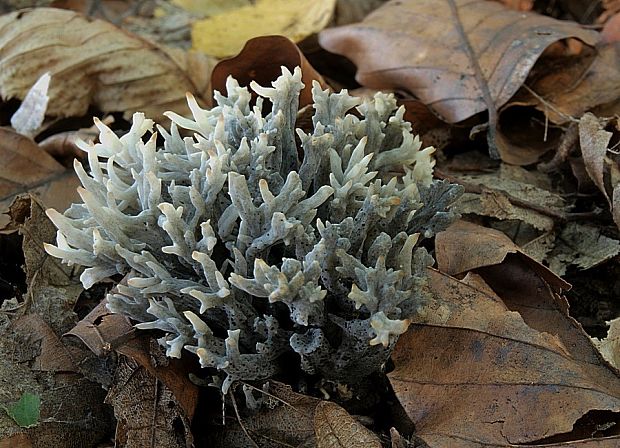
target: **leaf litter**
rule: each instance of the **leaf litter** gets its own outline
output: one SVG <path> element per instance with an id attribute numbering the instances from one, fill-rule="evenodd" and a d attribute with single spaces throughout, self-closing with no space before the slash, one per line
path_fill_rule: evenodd
<path id="1" fill-rule="evenodd" d="M 90 11 L 72 2 L 54 2 L 67 9 L 11 9 L 0 18 L 0 122 L 0 257 L 0 281 L 7 283 L 0 309 L 1 407 L 25 410 L 17 416 L 0 412 L 0 446 L 92 446 L 105 439 L 119 446 L 312 446 L 325 447 L 382 446 L 403 447 L 562 446 L 609 447 L 619 445 L 620 386 L 618 380 L 620 266 L 618 141 L 619 85 L 618 43 L 614 38 L 614 0 L 588 11 L 567 2 L 494 1 L 324 1 L 305 18 L 271 0 L 209 3 L 180 0 L 169 2 L 94 2 Z M 432 297 L 400 340 L 388 365 L 383 408 L 361 416 L 351 403 L 327 401 L 280 383 L 234 385 L 236 393 L 226 401 L 194 375 L 198 367 L 189 360 L 166 360 L 152 334 L 138 334 L 126 318 L 109 313 L 101 299 L 112 284 L 82 292 L 76 269 L 54 263 L 41 248 L 55 234 L 43 211 L 48 207 L 63 209 L 75 199 L 76 178 L 68 168 L 79 155 L 75 138 L 89 138 L 90 115 L 97 114 L 121 134 L 127 127 L 126 117 L 138 109 L 156 118 L 170 108 L 182 114 L 186 90 L 208 107 L 214 90 L 224 91 L 227 74 L 267 86 L 281 66 L 302 66 L 306 92 L 313 79 L 326 88 L 350 87 L 363 96 L 377 88 L 392 91 L 424 141 L 438 146 L 436 176 L 462 184 L 467 192 L 457 207 L 464 219 L 435 240 L 436 269 L 428 271 Z M 19 103 L 43 73 L 51 73 L 48 102 L 26 99 L 22 110 L 45 112 L 16 114 L 18 133 L 9 125 Z M 574 318 L 601 331 L 591 338 Z M 288 14 L 292 27 L 284 33 L 278 19 Z M 24 263 L 23 281 L 4 273 L 19 271 Z M 312 114 L 306 110 L 297 118 L 300 127 Z M 218 57 L 233 55 L 246 46 L 236 57 L 216 63 Z M 186 50 L 191 47 L 207 49 L 207 54 Z M 261 7 L 270 12 L 257 20 Z M 346 55 L 350 62 L 324 50 Z"/>

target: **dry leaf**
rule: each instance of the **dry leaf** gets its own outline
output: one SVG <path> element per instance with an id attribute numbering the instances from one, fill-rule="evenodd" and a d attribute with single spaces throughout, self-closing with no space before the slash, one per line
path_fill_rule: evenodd
<path id="1" fill-rule="evenodd" d="M 299 0 L 292 2 L 288 0 L 257 0 L 251 4 L 217 14 L 202 20 L 195 22 L 192 28 L 192 38 L 193 48 L 217 57 L 226 57 L 236 54 L 250 38 L 259 36 L 281 34 L 297 42 L 308 36 L 321 30 L 328 24 L 333 13 L 336 0 Z"/>
<path id="2" fill-rule="evenodd" d="M 480 0 L 405 0 L 389 3 L 373 12 L 360 24 L 324 30 L 320 35 L 320 42 L 327 50 L 345 55 L 358 66 L 357 80 L 363 85 L 375 88 L 403 89 L 413 93 L 448 122 L 459 122 L 487 109 L 484 90 L 488 90 L 494 107 L 499 107 L 508 101 L 522 84 L 539 55 L 552 43 L 568 37 L 578 37 L 591 46 L 598 41 L 598 33 L 582 29 L 577 23 L 555 20 L 541 15 L 511 10 L 498 3 Z M 476 79 L 476 64 L 478 64 L 484 79 Z M 470 58 L 468 47 L 475 53 L 475 62 Z"/>
<path id="3" fill-rule="evenodd" d="M 211 0 L 207 1 L 201 0 L 172 0 L 172 3 L 192 13 L 203 16 L 211 16 L 219 14 L 245 6 L 251 5 L 254 0 Z"/>
<path id="4" fill-rule="evenodd" d="M 321 401 L 317 406 L 314 415 L 314 425 L 317 442 L 317 448 L 354 448 L 358 447 L 381 448 L 382 445 L 377 436 L 358 422 L 341 407 L 332 402 Z"/>
<path id="5" fill-rule="evenodd" d="M 39 8 L 14 12 L 0 17 L 0 93 L 3 98 L 23 97 L 40 75 L 49 70 L 53 80 L 49 92 L 48 115 L 59 117 L 83 116 L 91 105 L 105 112 L 119 111 L 129 114 L 140 110 L 152 118 L 161 120 L 163 111 L 172 110 L 182 114 L 188 111 L 185 96 L 187 90 L 208 106 L 208 80 L 214 61 L 204 55 L 165 48 L 120 29 L 108 22 L 89 19 L 75 12 L 57 9 Z"/>
<path id="6" fill-rule="evenodd" d="M 73 170 L 68 170 L 38 146 L 35 142 L 11 129 L 0 127 L 0 179 L 0 230 L 9 231 L 14 231 L 16 228 L 8 228 L 11 219 L 6 214 L 10 205 L 17 195 L 28 193 L 33 194 L 48 207 L 64 210 L 78 197 L 76 191 L 79 181 Z"/>
<path id="7" fill-rule="evenodd" d="M 460 219 L 445 231 L 438 233 L 435 244 L 436 256 L 438 267 L 441 271 L 451 275 L 462 274 L 483 267 L 497 265 L 504 262 L 509 254 L 515 254 L 534 271 L 554 287 L 560 290 L 570 290 L 570 285 L 558 277 L 547 268 L 528 256 L 503 233 L 497 230 L 483 227 Z"/>
<path id="8" fill-rule="evenodd" d="M 243 86 L 249 86 L 251 81 L 255 81 L 261 85 L 268 86 L 281 74 L 281 65 L 286 67 L 292 72 L 298 65 L 302 70 L 302 81 L 306 87 L 300 92 L 300 108 L 313 103 L 311 90 L 313 81 L 317 81 L 323 89 L 328 88 L 327 84 L 320 74 L 314 69 L 294 42 L 283 36 L 262 36 L 249 40 L 237 56 L 219 62 L 213 69 L 211 80 L 212 90 L 225 94 L 227 76 L 232 76 Z"/>
<path id="9" fill-rule="evenodd" d="M 117 423 L 115 442 L 115 447 L 138 448 L 152 448 L 156 447 L 177 448 L 185 448 L 193 446 L 193 439 L 189 425 L 189 420 L 185 417 L 172 392 L 162 383 L 134 360 L 124 358 L 119 363 L 114 381 L 104 402 L 113 405 Z"/>
<path id="10" fill-rule="evenodd" d="M 587 113 L 579 120 L 579 129 L 580 145 L 586 172 L 608 201 L 615 224 L 620 228 L 620 169 L 617 162 L 611 158 L 608 146 L 613 136 L 612 132 L 605 131 L 605 126 L 610 120 L 598 118 L 591 113 Z M 616 117 L 616 129 L 620 129 L 620 125 Z"/>
<path id="11" fill-rule="evenodd" d="M 75 325 L 78 317 L 73 310 L 79 296 L 84 289 L 79 279 L 79 269 L 74 266 L 68 266 L 59 262 L 43 250 L 44 243 L 53 243 L 56 239 L 56 228 L 51 222 L 45 213 L 46 206 L 33 197 L 25 197 L 17 200 L 11 207 L 10 213 L 14 218 L 14 225 L 18 226 L 19 232 L 23 237 L 22 248 L 25 260 L 25 270 L 28 289 L 26 302 L 20 309 L 20 313 L 35 313 L 45 316 L 45 320 L 57 334 L 62 334 Z"/>
<path id="12" fill-rule="evenodd" d="M 221 447 L 240 446 L 253 446 L 257 444 L 262 448 L 279 448 L 286 446 L 309 448 L 382 447 L 378 437 L 363 426 L 337 404 L 294 392 L 289 386 L 271 380 L 266 391 L 254 390 L 252 395 L 262 402 L 263 406 L 259 411 L 223 428 L 221 432 L 212 432 L 211 446 Z"/>
<path id="13" fill-rule="evenodd" d="M 335 25 L 339 26 L 362 21 L 364 17 L 374 10 L 386 3 L 389 0 L 337 0 L 334 18 Z"/>
<path id="14" fill-rule="evenodd" d="M 583 270 L 589 269 L 597 266 L 613 258 L 620 253 L 620 243 L 617 239 L 610 238 L 602 234 L 599 227 L 571 222 L 562 228 L 554 243 L 553 249 L 542 259 L 547 261 L 550 269 L 557 274 L 563 276 L 566 272 L 567 266 L 574 265 Z"/>
<path id="15" fill-rule="evenodd" d="M 455 206 L 455 210 L 462 214 L 473 214 L 492 217 L 502 220 L 517 220 L 528 224 L 539 230 L 549 231 L 554 227 L 556 219 L 565 213 L 567 206 L 562 197 L 536 184 L 537 179 L 530 176 L 528 172 L 522 168 L 502 164 L 498 172 L 482 174 L 454 176 L 450 179 L 466 186 L 466 192 L 459 200 Z"/>
<path id="16" fill-rule="evenodd" d="M 111 429 L 112 425 L 108 409 L 102 404 L 105 393 L 99 384 L 89 381 L 78 372 L 78 366 L 88 355 L 77 348 L 66 345 L 40 315 L 30 314 L 16 319 L 12 322 L 11 327 L 0 335 L 0 381 L 2 385 L 0 396 L 2 404 L 13 402 L 26 392 L 39 396 L 41 400 L 40 417 L 37 425 L 30 428 L 21 428 L 4 412 L 0 412 L 0 446 L 13 447 L 29 446 L 40 447 L 92 447 L 103 441 Z"/>
<path id="17" fill-rule="evenodd" d="M 522 306 L 493 293 L 497 285 L 484 286 L 485 280 L 472 274 L 466 278 L 473 286 L 435 271 L 430 271 L 430 283 L 435 299 L 429 303 L 419 321 L 412 323 L 410 330 L 399 339 L 393 354 L 395 370 L 388 375 L 397 396 L 416 426 L 417 434 L 432 447 L 467 447 L 533 445 L 558 434 L 570 433 L 579 419 L 592 410 L 620 410 L 620 382 L 615 373 L 599 361 L 593 347 L 584 351 L 589 342 L 576 324 L 570 328 L 573 339 L 567 341 L 562 329 L 554 328 L 555 320 L 547 323 L 522 314 L 527 306 L 536 306 L 538 296 L 554 294 L 535 283 L 514 291 L 522 300 Z M 595 441 L 582 446 L 618 446 L 619 437 L 606 444 Z M 577 347 L 566 343 L 578 340 Z M 536 287 L 542 291 L 530 296 Z"/>
<path id="18" fill-rule="evenodd" d="M 604 43 L 609 43 L 616 42 L 620 41 L 620 11 L 610 18 L 605 24 L 601 32 L 601 38 Z"/>

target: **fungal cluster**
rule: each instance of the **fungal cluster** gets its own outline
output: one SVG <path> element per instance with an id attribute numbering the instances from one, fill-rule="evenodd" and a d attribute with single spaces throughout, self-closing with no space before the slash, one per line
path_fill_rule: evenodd
<path id="1" fill-rule="evenodd" d="M 184 350 L 196 354 L 202 366 L 220 378 L 224 394 L 233 382 L 268 379 L 288 368 L 283 359 L 297 359 L 300 371 L 334 382 L 354 384 L 382 368 L 400 334 L 427 299 L 425 269 L 433 260 L 419 242 L 448 226 L 455 216 L 448 207 L 460 195 L 460 187 L 432 179 L 433 148 L 422 148 L 393 95 L 378 93 L 369 101 L 313 86 L 314 109 L 311 130 L 295 129 L 299 94 L 303 87 L 300 69 L 284 70 L 271 89 L 252 84 L 257 100 L 253 106 L 251 91 L 229 78 L 226 96 L 215 93 L 216 107 L 204 111 L 190 95 L 191 119 L 168 113 L 172 123 L 169 131 L 157 126 L 164 147 L 158 147 L 153 122 L 136 112 L 130 131 L 120 137 L 98 120 L 99 144 L 80 144 L 88 154 L 88 170 L 76 161 L 75 168 L 83 187 L 78 190 L 82 200 L 62 213 L 49 209 L 48 215 L 58 229 L 56 245 L 45 245 L 48 253 L 66 262 L 86 267 L 80 278 L 85 288 L 120 274 L 125 277 L 107 297 L 109 310 L 129 316 L 139 329 L 161 330 L 160 342 L 169 357 L 180 357 Z M 183 138 L 179 127 L 194 134 Z"/>

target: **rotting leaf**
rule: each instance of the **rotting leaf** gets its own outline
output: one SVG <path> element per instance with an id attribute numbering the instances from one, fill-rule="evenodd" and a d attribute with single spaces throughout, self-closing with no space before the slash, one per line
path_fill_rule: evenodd
<path id="1" fill-rule="evenodd" d="M 80 282 L 77 269 L 63 264 L 45 252 L 42 245 L 55 241 L 56 233 L 55 228 L 45 213 L 45 206 L 35 198 L 31 197 L 20 199 L 10 208 L 18 207 L 20 203 L 27 203 L 27 215 L 23 216 L 24 221 L 19 225 L 19 231 L 23 238 L 22 246 L 25 260 L 26 281 L 28 286 L 26 300 L 21 312 L 26 313 L 39 313 L 57 334 L 62 334 L 73 326 L 77 322 L 77 317 L 73 310 L 79 296 L 84 289 Z"/>
<path id="2" fill-rule="evenodd" d="M 600 361 L 586 335 L 581 333 L 576 323 L 571 328 L 572 335 L 578 342 L 576 347 L 568 343 L 562 331 L 553 327 L 556 321 L 545 324 L 514 311 L 514 297 L 507 302 L 495 293 L 496 284 L 487 284 L 482 277 L 470 273 L 462 282 L 430 269 L 430 283 L 434 297 L 423 310 L 422 314 L 398 341 L 393 356 L 395 370 L 388 375 L 398 398 L 416 426 L 417 434 L 432 447 L 465 447 L 533 445 L 554 435 L 561 435 L 569 442 L 576 421 L 593 409 L 620 412 L 620 381 L 615 373 Z M 620 439 L 614 438 L 614 442 L 598 445 L 596 440 L 582 446 L 615 446 Z M 513 292 L 527 299 L 533 288 Z M 612 424 L 617 418 L 617 414 L 611 417 Z"/>
<path id="3" fill-rule="evenodd" d="M 352 448 L 364 446 L 370 448 L 381 448 L 381 443 L 377 436 L 358 422 L 341 407 L 332 402 L 322 401 L 317 405 L 314 415 L 314 424 L 317 443 L 317 448 Z"/>
<path id="4" fill-rule="evenodd" d="M 320 36 L 321 45 L 330 51 L 345 55 L 358 66 L 357 80 L 363 85 L 374 88 L 403 89 L 414 94 L 448 122 L 459 122 L 487 109 L 482 90 L 467 52 L 465 38 L 469 41 L 496 109 L 507 102 L 524 82 L 530 70 L 546 47 L 559 40 L 575 36 L 591 46 L 600 38 L 597 32 L 582 29 L 578 24 L 531 13 L 511 10 L 498 3 L 480 0 L 405 0 L 389 3 L 374 11 L 362 23 L 321 31 Z M 451 6 L 457 10 L 460 23 L 455 22 Z M 466 35 L 459 34 L 459 26 L 465 30 Z"/>
<path id="5" fill-rule="evenodd" d="M 16 403 L 10 404 L 3 407 L 7 413 L 20 427 L 25 428 L 32 427 L 38 423 L 40 415 L 40 408 L 41 400 L 39 395 L 28 392 L 24 392 L 20 398 Z"/>
<path id="6" fill-rule="evenodd" d="M 214 446 L 222 447 L 237 446 L 259 446 L 263 448 L 279 448 L 283 446 L 329 448 L 339 448 L 364 446 L 372 448 L 382 446 L 377 436 L 358 422 L 339 405 L 294 392 L 290 387 L 281 383 L 270 381 L 264 391 L 249 386 L 246 393 L 251 393 L 255 400 L 262 405 L 260 410 L 247 416 L 240 416 L 241 420 L 227 424 L 221 432 L 212 432 L 210 443 Z"/>
<path id="7" fill-rule="evenodd" d="M 124 358 L 120 361 L 116 373 L 116 377 L 108 393 L 105 402 L 113 406 L 117 422 L 115 446 L 131 448 L 152 448 L 156 447 L 185 448 L 193 445 L 193 439 L 189 426 L 189 421 L 184 415 L 173 393 L 162 383 L 134 360 Z"/>
<path id="8" fill-rule="evenodd" d="M 28 314 L 13 320 L 10 326 L 0 334 L 0 381 L 3 385 L 0 391 L 0 397 L 3 403 L 14 401 L 26 391 L 38 396 L 40 400 L 40 416 L 35 427 L 21 429 L 5 413 L 0 413 L 0 439 L 8 438 L 16 443 L 23 439 L 25 444 L 29 441 L 35 446 L 79 446 L 90 447 L 101 441 L 110 430 L 111 422 L 109 416 L 109 411 L 103 403 L 105 393 L 99 384 L 89 381 L 77 371 L 79 365 L 89 356 L 88 352 L 77 347 L 65 345 L 42 317 L 36 314 Z"/>
<path id="9" fill-rule="evenodd" d="M 607 148 L 613 134 L 604 129 L 604 124 L 594 115 L 590 113 L 585 113 L 579 122 L 579 135 L 580 145 L 586 171 L 599 189 L 604 195 L 608 202 L 610 202 L 610 196 L 606 191 L 604 179 L 606 162 Z"/>
<path id="10" fill-rule="evenodd" d="M 620 169 L 616 160 L 612 159 L 608 146 L 613 136 L 613 132 L 609 132 L 604 128 L 611 120 L 597 117 L 590 113 L 585 113 L 579 122 L 579 135 L 580 145 L 586 172 L 607 200 L 615 223 L 620 229 Z M 617 116 L 615 120 L 617 130 L 620 130 L 620 123 Z"/>
<path id="11" fill-rule="evenodd" d="M 321 30 L 328 24 L 333 13 L 336 0 L 299 0 L 292 2 L 288 0 L 259 0 L 236 9 L 226 11 L 195 22 L 192 28 L 192 47 L 217 57 L 227 57 L 235 54 L 241 49 L 245 42 L 254 37 L 265 35 L 281 34 L 297 42 L 308 36 Z"/>
<path id="12" fill-rule="evenodd" d="M 207 96 L 209 77 L 214 60 L 202 54 L 165 48 L 120 29 L 108 22 L 89 19 L 72 11 L 47 8 L 38 8 L 13 12 L 0 17 L 0 93 L 3 98 L 22 98 L 43 72 L 50 71 L 53 80 L 49 92 L 48 115 L 58 117 L 83 116 L 91 105 L 105 112 L 123 112 L 128 115 L 139 110 L 154 119 L 163 119 L 162 113 L 167 110 L 174 110 L 181 114 L 188 112 L 184 95 L 189 91 L 207 106 L 211 103 Z"/>
<path id="13" fill-rule="evenodd" d="M 537 184 L 537 179 L 524 169 L 502 164 L 498 172 L 492 173 L 466 175 L 462 174 L 450 177 L 451 181 L 463 184 L 466 192 L 455 206 L 455 210 L 462 214 L 473 214 L 492 217 L 502 220 L 519 220 L 541 230 L 549 231 L 554 227 L 555 221 L 564 216 L 567 206 L 563 198 L 559 195 L 547 190 L 545 185 Z"/>
<path id="14" fill-rule="evenodd" d="M 0 179 L 0 231 L 14 231 L 15 227 L 9 227 L 10 219 L 7 213 L 9 207 L 17 195 L 28 193 L 35 195 L 48 207 L 64 209 L 78 198 L 76 191 L 79 181 L 73 170 L 68 170 L 43 150 L 31 139 L 21 135 L 9 128 L 0 127 Z"/>
<path id="15" fill-rule="evenodd" d="M 539 261 L 547 261 L 550 269 L 559 275 L 565 275 L 567 265 L 574 265 L 583 270 L 589 269 L 599 265 L 606 261 L 610 260 L 620 253 L 620 241 L 603 235 L 599 227 L 571 222 L 561 229 L 555 239 L 553 249 Z M 526 248 L 523 249 L 528 252 Z"/>

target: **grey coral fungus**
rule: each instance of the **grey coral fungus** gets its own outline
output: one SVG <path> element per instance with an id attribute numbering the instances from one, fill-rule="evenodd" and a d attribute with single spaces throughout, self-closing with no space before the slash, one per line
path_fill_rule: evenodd
<path id="1" fill-rule="evenodd" d="M 78 189 L 83 203 L 74 204 L 63 214 L 51 209 L 47 213 L 58 229 L 56 246 L 46 245 L 47 252 L 65 262 L 86 266 L 80 278 L 86 288 L 117 273 L 127 278 L 107 296 L 109 310 L 133 318 L 137 328 L 161 330 L 165 335 L 159 339 L 169 357 L 180 357 L 184 349 L 197 355 L 202 367 L 220 371 L 224 393 L 233 381 L 266 379 L 283 371 L 282 355 L 296 353 L 303 371 L 329 381 L 354 384 L 381 370 L 395 343 L 425 299 L 425 267 L 433 260 L 417 242 L 446 227 L 455 218 L 447 208 L 461 192 L 457 186 L 432 180 L 433 148 L 422 148 L 392 95 L 378 93 L 370 101 L 352 97 L 345 92 L 331 93 L 313 85 L 314 111 L 311 134 L 295 128 L 299 93 L 303 86 L 299 67 L 292 73 L 285 69 L 270 89 L 251 84 L 259 96 L 255 106 L 251 106 L 251 92 L 230 78 L 227 83 L 228 97 L 215 92 L 216 108 L 203 111 L 191 96 L 187 96 L 193 119 L 167 113 L 173 123 L 169 132 L 158 126 L 165 145 L 158 149 L 152 121 L 135 113 L 130 131 L 120 138 L 97 119 L 100 143 L 80 145 L 88 154 L 89 172 L 77 161 L 74 166 L 84 188 Z M 262 108 L 265 97 L 272 103 L 272 111 L 264 116 Z M 193 137 L 181 137 L 178 127 L 195 132 Z"/>

